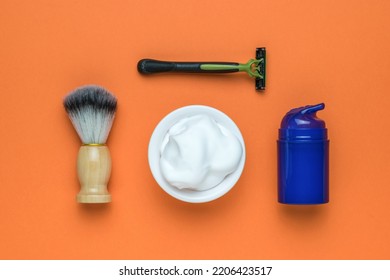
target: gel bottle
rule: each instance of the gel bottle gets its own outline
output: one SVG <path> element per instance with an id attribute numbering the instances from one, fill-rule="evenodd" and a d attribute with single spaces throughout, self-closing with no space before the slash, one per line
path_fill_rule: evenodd
<path id="1" fill-rule="evenodd" d="M 317 105 L 311 105 L 294 109 L 288 112 L 283 118 L 279 132 L 279 140 L 277 141 L 278 163 L 278 202 L 285 204 L 295 204 L 300 205 L 323 204 L 329 202 L 329 142 L 325 122 L 316 116 L 317 111 L 325 109 L 325 105 L 322 103 Z"/>

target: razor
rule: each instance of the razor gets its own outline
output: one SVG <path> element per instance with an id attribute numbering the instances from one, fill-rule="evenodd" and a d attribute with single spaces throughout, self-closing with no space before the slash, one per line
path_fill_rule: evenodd
<path id="1" fill-rule="evenodd" d="M 251 77 L 255 79 L 255 86 L 256 90 L 265 90 L 266 68 L 266 48 L 256 48 L 256 57 L 251 59 L 245 64 L 233 62 L 181 62 L 163 61 L 151 59 L 143 59 L 139 61 L 137 66 L 138 70 L 141 74 L 151 74 L 167 72 L 201 73 L 225 73 L 246 72 Z"/>

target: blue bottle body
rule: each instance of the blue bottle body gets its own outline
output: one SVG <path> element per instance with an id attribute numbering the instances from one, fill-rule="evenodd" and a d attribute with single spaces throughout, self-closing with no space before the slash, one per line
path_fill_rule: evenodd
<path id="1" fill-rule="evenodd" d="M 314 141 L 288 141 L 278 140 L 278 199 L 280 203 L 291 204 L 320 204 L 329 202 L 329 146 L 329 140 L 312 142 Z"/>
<path id="2" fill-rule="evenodd" d="M 316 111 L 324 109 L 324 103 L 312 106 L 307 106 L 291 110 L 284 118 L 279 133 L 279 140 L 277 141 L 278 163 L 278 202 L 286 204 L 297 204 L 301 205 L 314 204 L 321 204 L 329 202 L 329 141 L 327 137 L 327 130 L 323 121 L 317 118 Z"/>

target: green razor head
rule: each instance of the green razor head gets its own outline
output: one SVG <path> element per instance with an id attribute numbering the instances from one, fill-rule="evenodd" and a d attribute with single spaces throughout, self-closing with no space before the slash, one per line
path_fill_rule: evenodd
<path id="1" fill-rule="evenodd" d="M 256 90 L 263 90 L 265 89 L 266 75 L 266 49 L 264 48 L 257 48 L 256 51 L 256 61 L 259 61 L 255 65 L 255 71 L 258 75 L 259 76 L 255 76 L 255 84 Z"/>

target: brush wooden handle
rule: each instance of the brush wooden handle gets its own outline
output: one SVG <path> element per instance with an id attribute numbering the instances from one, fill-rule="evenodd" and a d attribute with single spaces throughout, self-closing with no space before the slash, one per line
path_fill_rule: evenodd
<path id="1" fill-rule="evenodd" d="M 111 195 L 108 193 L 107 186 L 110 177 L 111 169 L 111 159 L 108 147 L 106 146 L 81 146 L 78 154 L 77 167 L 78 175 L 81 186 L 81 189 L 77 196 L 77 201 L 81 203 L 104 203 L 111 202 Z"/>

